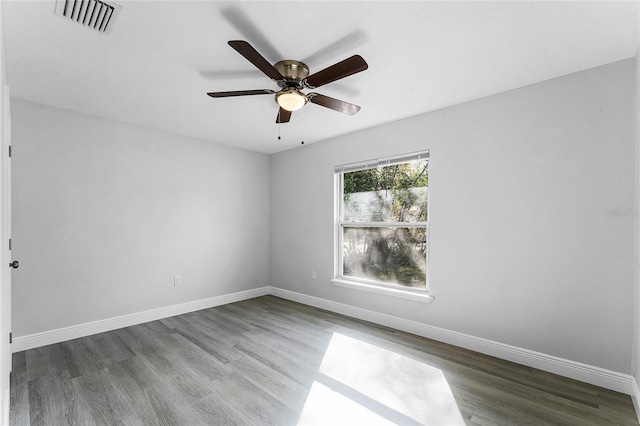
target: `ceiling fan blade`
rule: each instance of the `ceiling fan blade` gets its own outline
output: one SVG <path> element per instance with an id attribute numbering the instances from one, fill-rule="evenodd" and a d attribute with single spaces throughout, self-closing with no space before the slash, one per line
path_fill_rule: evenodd
<path id="1" fill-rule="evenodd" d="M 217 98 L 229 97 L 242 96 L 253 95 L 270 94 L 274 94 L 275 91 L 268 89 L 262 89 L 260 90 L 253 90 L 235 91 L 215 92 L 211 92 L 207 93 L 210 97 Z"/>
<path id="2" fill-rule="evenodd" d="M 276 121 L 276 123 L 285 123 L 289 122 L 292 112 L 280 107 Z"/>
<path id="3" fill-rule="evenodd" d="M 284 78 L 279 71 L 274 68 L 269 62 L 246 41 L 238 40 L 234 40 L 227 43 L 266 75 L 272 79 L 278 81 Z"/>
<path id="4" fill-rule="evenodd" d="M 310 88 L 316 88 L 326 84 L 368 69 L 368 65 L 362 57 L 358 55 L 355 55 L 309 76 L 305 79 L 306 85 Z"/>
<path id="5" fill-rule="evenodd" d="M 362 107 L 342 101 L 323 95 L 315 93 L 311 93 L 307 96 L 310 102 L 348 115 L 353 115 L 357 113 Z"/>

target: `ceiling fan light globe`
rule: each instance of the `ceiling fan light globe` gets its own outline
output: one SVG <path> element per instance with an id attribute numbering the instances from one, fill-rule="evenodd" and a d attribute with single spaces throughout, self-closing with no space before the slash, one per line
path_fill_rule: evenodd
<path id="1" fill-rule="evenodd" d="M 300 109 L 306 104 L 307 100 L 306 96 L 301 93 L 297 91 L 288 91 L 276 94 L 276 101 L 279 105 L 279 106 L 288 111 L 295 111 Z"/>

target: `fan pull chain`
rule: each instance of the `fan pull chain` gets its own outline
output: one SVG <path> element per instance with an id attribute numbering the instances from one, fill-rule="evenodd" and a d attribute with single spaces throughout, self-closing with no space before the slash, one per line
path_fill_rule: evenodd
<path id="1" fill-rule="evenodd" d="M 281 123 L 280 112 L 280 108 L 278 111 L 278 140 L 281 140 Z"/>

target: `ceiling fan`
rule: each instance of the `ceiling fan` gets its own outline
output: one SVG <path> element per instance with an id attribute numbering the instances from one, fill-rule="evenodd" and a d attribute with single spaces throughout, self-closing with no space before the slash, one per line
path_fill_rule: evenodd
<path id="1" fill-rule="evenodd" d="M 309 75 L 309 67 L 300 61 L 290 60 L 284 60 L 272 65 L 246 41 L 234 40 L 227 43 L 266 75 L 277 83 L 280 89 L 276 91 L 268 89 L 218 92 L 209 92 L 208 95 L 214 98 L 268 94 L 275 94 L 275 99 L 279 106 L 276 123 L 284 123 L 289 122 L 292 112 L 301 108 L 309 102 L 352 116 L 360 110 L 359 106 L 313 92 L 305 94 L 300 91 L 305 88 L 313 89 L 365 70 L 369 67 L 360 55 L 355 55 L 313 74 Z"/>

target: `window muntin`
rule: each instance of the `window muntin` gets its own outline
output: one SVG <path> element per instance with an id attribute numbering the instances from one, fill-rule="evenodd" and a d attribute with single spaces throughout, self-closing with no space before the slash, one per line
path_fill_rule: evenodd
<path id="1" fill-rule="evenodd" d="M 428 182 L 428 151 L 400 158 L 337 167 L 338 187 L 337 253 L 336 278 L 391 287 L 417 290 L 427 290 Z"/>

